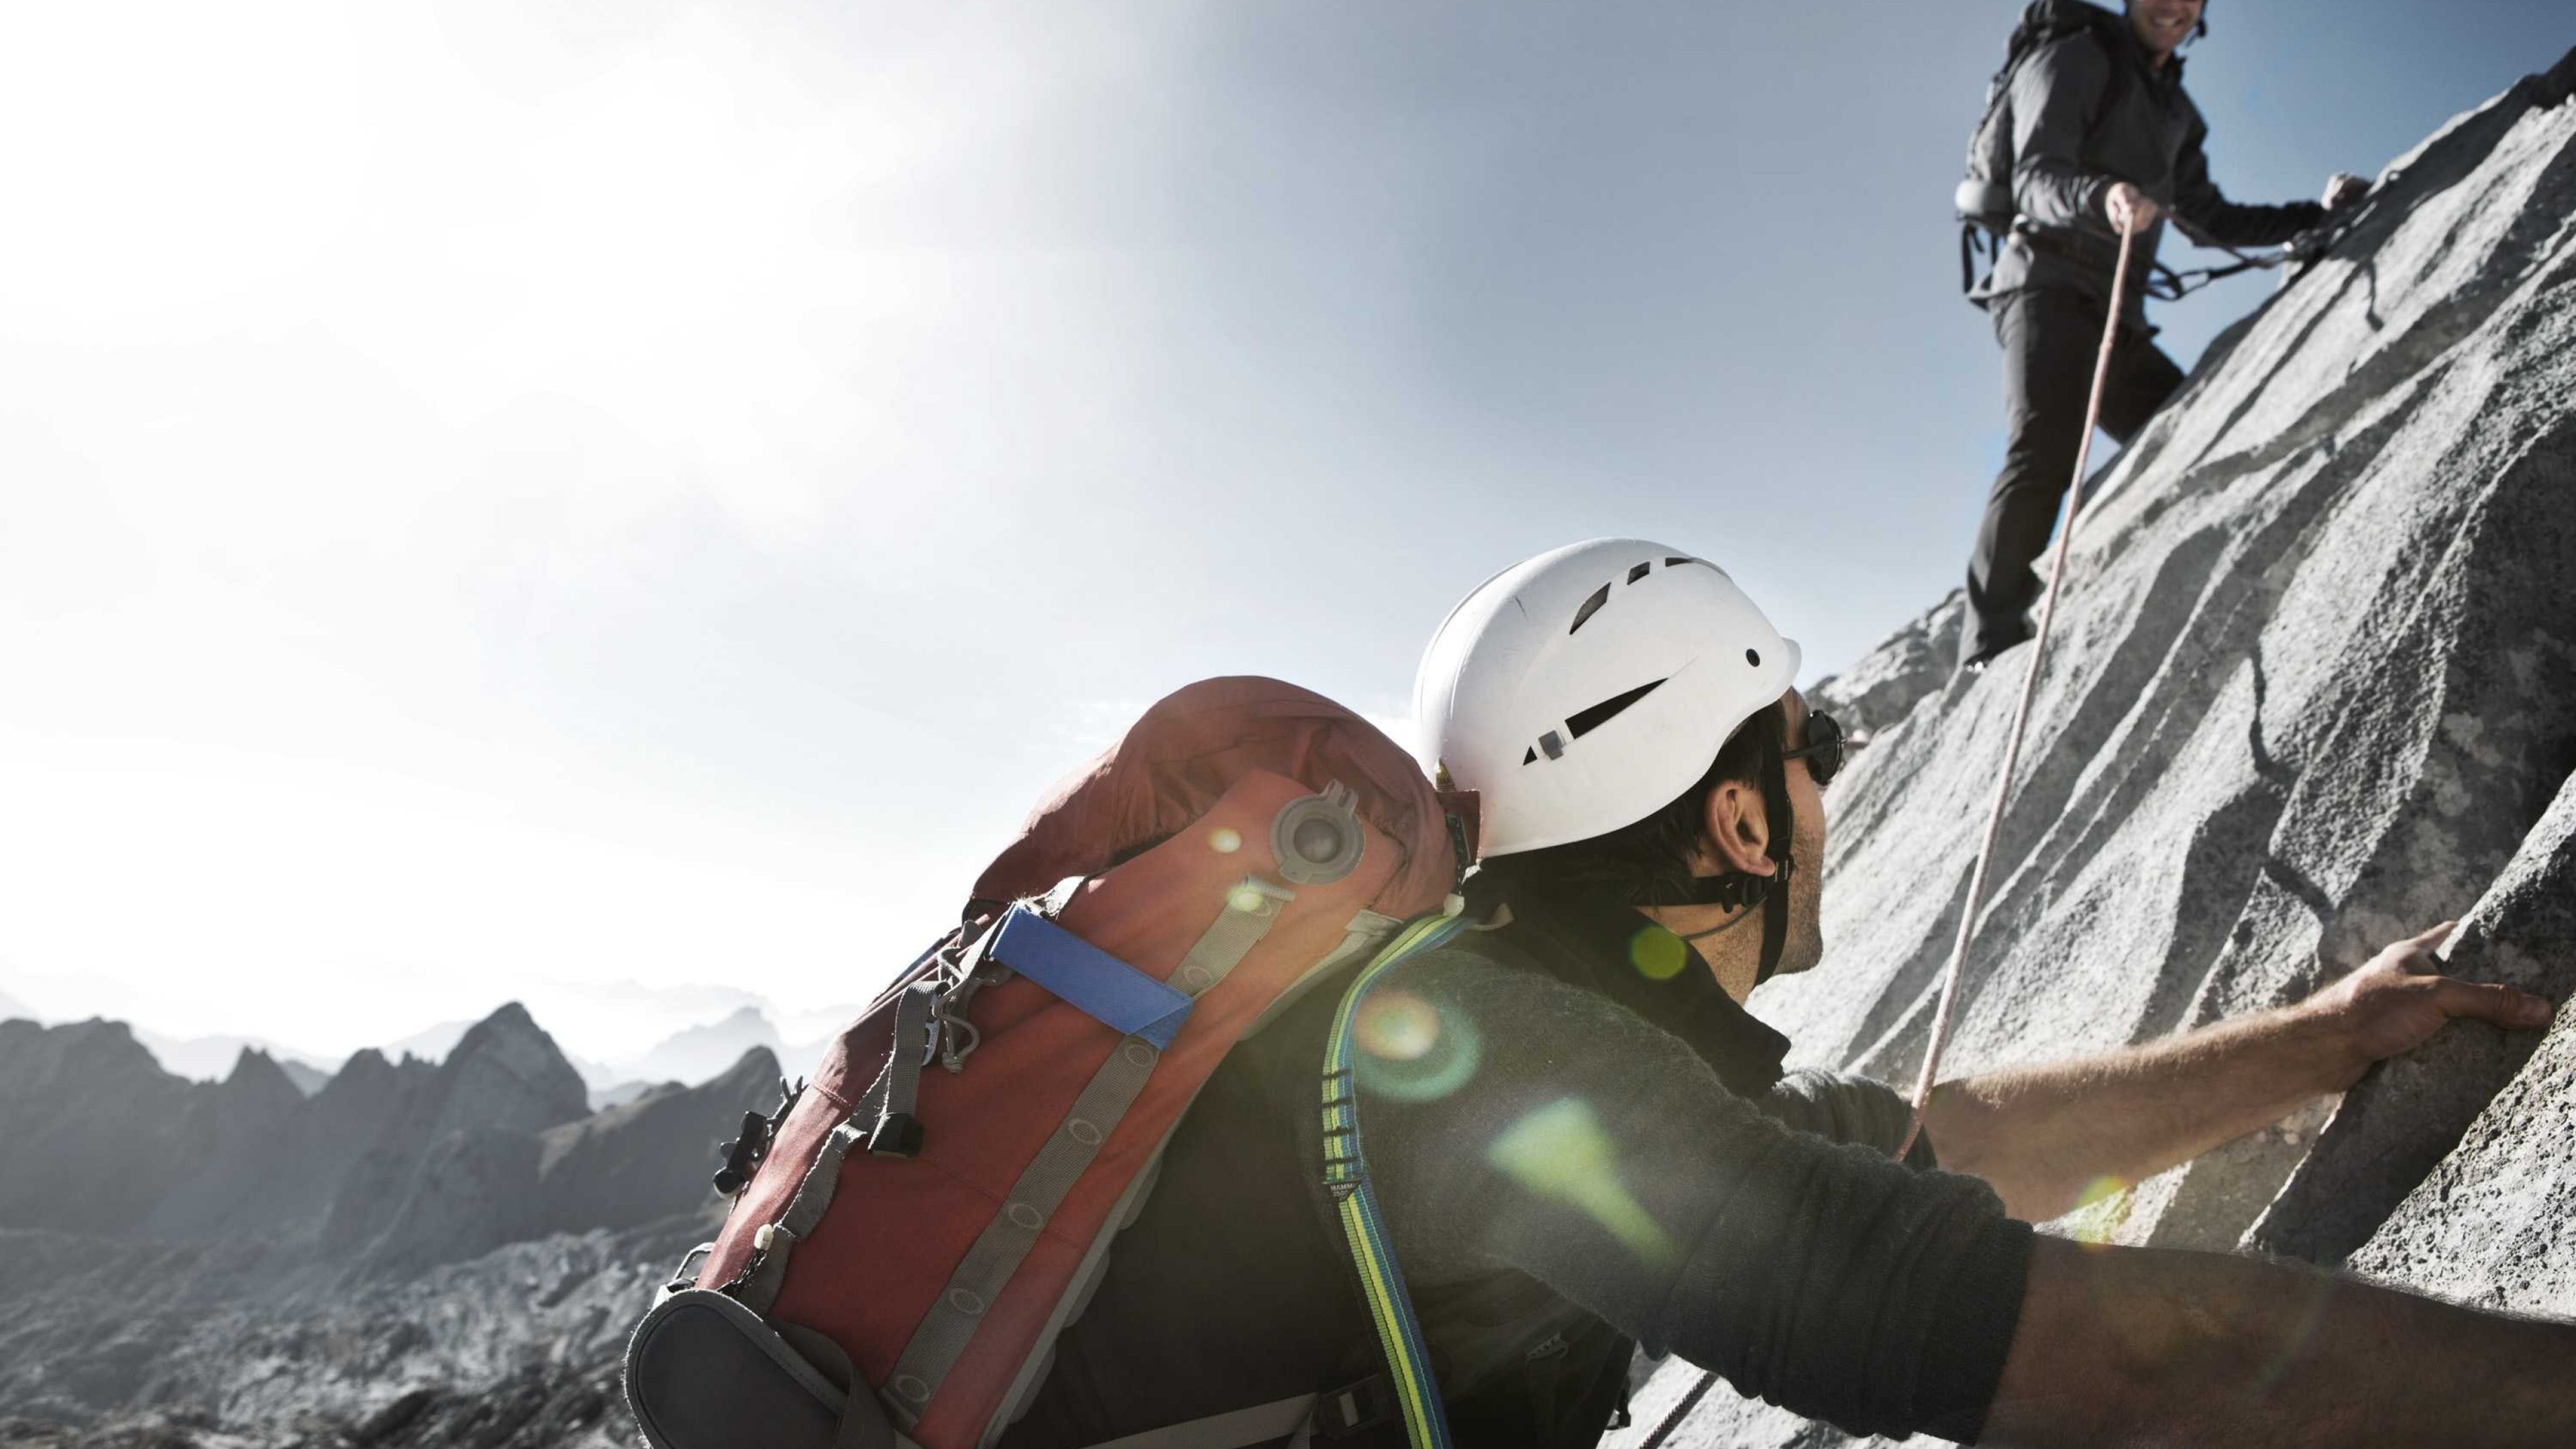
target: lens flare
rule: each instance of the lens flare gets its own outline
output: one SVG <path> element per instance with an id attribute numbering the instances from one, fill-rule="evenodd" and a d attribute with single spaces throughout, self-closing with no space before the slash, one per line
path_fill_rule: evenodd
<path id="1" fill-rule="evenodd" d="M 1266 898 L 1260 890 L 1250 885 L 1245 885 L 1230 893 L 1228 900 L 1234 910 L 1248 914 L 1254 914 L 1261 911 Z"/>
<path id="2" fill-rule="evenodd" d="M 2091 1180 L 2080 1193 L 2077 1205 L 2065 1215 L 2069 1230 L 2068 1236 L 2080 1244 L 2097 1248 L 2113 1244 L 2135 1208 L 2134 1184 L 2116 1176 L 2107 1175 Z"/>
<path id="3" fill-rule="evenodd" d="M 1587 1103 L 1569 1097 L 1532 1112 L 1506 1130 L 1487 1150 L 1487 1162 L 1538 1196 L 1560 1201 L 1586 1214 L 1642 1260 L 1663 1267 L 1679 1260 L 1673 1241 L 1620 1179 L 1614 1144 Z"/>
<path id="4" fill-rule="evenodd" d="M 1210 843 L 1215 852 L 1221 854 L 1234 854 L 1242 848 L 1243 840 L 1239 832 L 1230 828 L 1218 828 L 1211 833 Z"/>
<path id="5" fill-rule="evenodd" d="M 1459 1013 L 1409 991 L 1389 989 L 1371 993 L 1353 1021 L 1353 1036 L 1361 1050 L 1354 1064 L 1363 1091 L 1405 1102 L 1425 1102 L 1447 1097 L 1471 1082 L 1481 1063 L 1481 1041 L 1472 1023 Z"/>
<path id="6" fill-rule="evenodd" d="M 1441 1034 L 1438 1010 L 1416 993 L 1400 990 L 1378 990 L 1364 1003 L 1354 1022 L 1355 1037 L 1362 1048 L 1377 1057 L 1391 1061 L 1416 1062 L 1433 1050 Z"/>
<path id="7" fill-rule="evenodd" d="M 1641 974 L 1655 981 L 1669 980 L 1680 974 L 1687 964 L 1690 956 L 1689 948 L 1679 935 L 1659 925 L 1652 925 L 1635 933 L 1629 944 L 1629 954 L 1632 965 Z"/>

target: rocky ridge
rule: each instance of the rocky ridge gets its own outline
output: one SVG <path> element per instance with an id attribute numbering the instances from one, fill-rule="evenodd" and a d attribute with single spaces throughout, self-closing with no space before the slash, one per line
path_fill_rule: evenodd
<path id="1" fill-rule="evenodd" d="M 221 1083 L 192 1083 L 164 1071 L 122 1023 L 0 1023 L 0 1127 L 17 1147 L 0 1171 L 0 1249 L 14 1266 L 0 1299 L 0 1444 L 94 1445 L 473 1444 L 484 1446 L 627 1442 L 612 1360 L 653 1284 L 713 1223 L 712 1146 L 777 1099 L 778 1061 L 757 1048 L 699 1087 L 664 1082 L 614 1110 L 590 1114 L 582 1080 L 546 1033 L 515 1003 L 474 1025 L 440 1064 L 361 1051 L 309 1099 L 265 1052 L 246 1049 Z"/>
<path id="2" fill-rule="evenodd" d="M 2576 181 L 2576 52 L 2400 159 L 2332 250 L 2213 346 L 2175 402 L 2108 471 L 2077 529 L 2064 598 L 1964 985 L 1947 1074 L 2106 1048 L 2300 998 L 2396 938 L 2462 915 L 2448 969 L 2568 1000 L 2576 991 L 2568 780 L 2576 758 Z M 2564 1311 L 2576 1302 L 2576 1246 L 2560 1228 L 2576 1185 L 2565 1129 L 2576 1102 L 2567 1012 L 2545 1042 L 2457 1026 L 2313 1113 L 2114 1195 L 2061 1228 L 2122 1242 L 2298 1253 L 2458 1297 Z M 2026 656 L 2011 653 L 1983 678 L 1950 679 L 1954 600 L 1817 692 L 1877 733 L 1832 793 L 1823 968 L 1764 987 L 1753 1008 L 1797 1039 L 1800 1057 L 1909 1083 L 1919 1064 L 1977 841 L 1958 822 L 1983 819 Z M 1822 1448 L 1848 1437 L 1718 1388 L 1667 1443 Z M 1633 1444 L 1677 1402 L 1697 1371 L 1669 1363 L 1639 1396 Z"/>

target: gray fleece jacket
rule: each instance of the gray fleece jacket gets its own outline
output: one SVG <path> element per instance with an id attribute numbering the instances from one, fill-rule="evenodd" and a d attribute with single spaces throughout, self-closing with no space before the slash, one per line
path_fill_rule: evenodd
<path id="1" fill-rule="evenodd" d="M 2053 42 L 2023 64 L 2013 80 L 2010 98 L 2016 162 L 2012 191 L 2020 216 L 1988 281 L 1974 295 L 1981 302 L 2029 288 L 2058 288 L 2106 300 L 2117 257 L 2117 243 L 2104 204 L 2113 182 L 2127 181 L 2160 203 L 2194 240 L 2234 247 L 2283 243 L 2325 219 L 2324 207 L 2312 202 L 2252 206 L 2229 201 L 2211 179 L 2204 147 L 2208 127 L 2182 85 L 2183 58 L 2172 56 L 2161 73 L 2152 69 L 2144 48 L 2122 27 L 2113 35 L 2084 32 Z M 2145 286 L 2165 227 L 2161 221 L 2134 244 L 2125 312 L 2132 323 L 2144 326 Z"/>

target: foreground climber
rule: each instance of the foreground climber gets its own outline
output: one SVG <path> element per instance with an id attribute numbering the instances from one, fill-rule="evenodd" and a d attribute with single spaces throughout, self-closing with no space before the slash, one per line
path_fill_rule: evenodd
<path id="1" fill-rule="evenodd" d="M 2030 637 L 2027 611 L 2039 587 L 2031 565 L 2047 545 L 2082 442 L 2090 384 L 2122 231 L 2136 234 L 2124 318 L 2104 389 L 2100 424 L 2114 438 L 2128 443 L 2180 385 L 2184 374 L 2153 342 L 2143 304 L 2167 213 L 2197 241 L 2253 247 L 2288 241 L 2360 195 L 2365 183 L 2339 174 L 2328 183 L 2323 202 L 2260 206 L 2229 203 L 2210 179 L 2203 149 L 2206 127 L 2182 85 L 2181 42 L 2201 29 L 2204 0 L 2128 0 L 2124 22 L 2106 13 L 2036 50 L 2013 71 L 2007 95 L 2012 225 L 1976 298 L 1988 308 L 2001 349 L 2009 438 L 1968 569 L 1969 622 L 1961 662 L 1972 670 Z M 2091 13 L 2092 7 L 2060 3 L 2060 10 Z"/>
<path id="2" fill-rule="evenodd" d="M 1789 1043 L 1741 1009 L 1758 980 L 1816 964 L 1824 784 L 1843 763 L 1841 734 L 1791 688 L 1800 656 L 1715 566 L 1653 543 L 1611 539 L 1519 564 L 1477 590 L 1444 622 L 1425 657 L 1416 706 L 1452 783 L 1480 798 L 1483 860 L 1469 909 L 1493 927 L 1399 967 L 1359 1025 L 1368 1161 L 1460 1445 L 1592 1445 L 1619 1413 L 1632 1341 L 1718 1369 L 1740 1389 L 1851 1430 L 2015 1444 L 2576 1443 L 2576 1402 L 2558 1389 L 2576 1329 L 2505 1321 L 2346 1281 L 2215 1255 L 2079 1247 L 2032 1234 L 2100 1177 L 2136 1181 L 2263 1125 L 2461 1017 L 2528 1029 L 2550 1017 L 2539 998 L 2434 975 L 2428 931 L 2305 1002 L 2097 1059 L 1943 1083 L 1911 1163 L 1890 1161 L 1909 1114 L 1884 1085 L 1781 1065 Z M 1384 1418 L 1367 1321 L 1351 1300 L 1341 1251 L 1310 1204 L 1326 991 L 1234 1051 L 1171 1144 L 1153 1200 L 1119 1245 L 1097 1297 L 1064 1336 L 1032 1411 L 1001 1441 L 1012 1449 L 1068 1449 L 1344 1381 L 1345 1421 Z M 1403 1444 L 1386 1422 L 1342 1442 Z"/>

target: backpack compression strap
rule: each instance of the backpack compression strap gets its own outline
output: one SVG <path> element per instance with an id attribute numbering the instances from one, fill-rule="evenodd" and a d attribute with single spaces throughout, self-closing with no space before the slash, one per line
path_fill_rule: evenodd
<path id="1" fill-rule="evenodd" d="M 1451 1449 L 1448 1426 L 1426 1346 L 1369 1183 L 1362 1149 L 1354 1073 L 1353 1025 L 1366 996 L 1391 968 L 1415 955 L 1446 943 L 1465 927 L 1464 917 L 1434 914 L 1413 920 L 1358 974 L 1342 998 L 1328 1038 L 1322 1080 L 1322 1119 L 1325 1163 L 1324 1186 L 1333 1197 L 1380 1343 L 1412 1449 Z"/>

